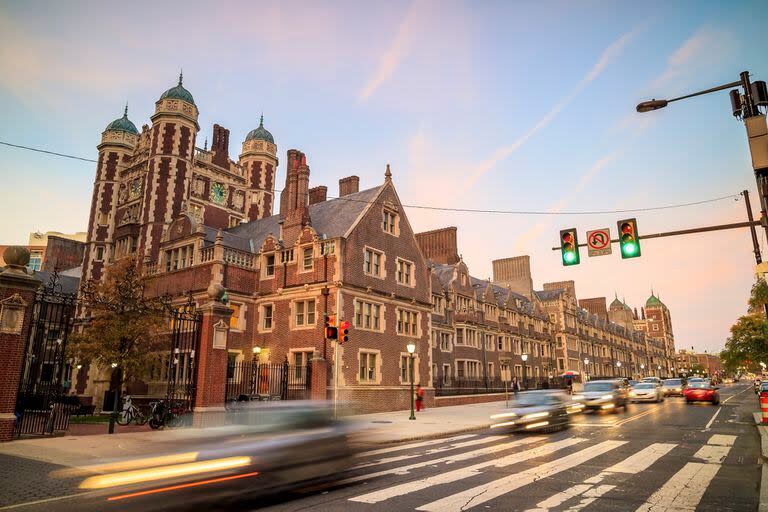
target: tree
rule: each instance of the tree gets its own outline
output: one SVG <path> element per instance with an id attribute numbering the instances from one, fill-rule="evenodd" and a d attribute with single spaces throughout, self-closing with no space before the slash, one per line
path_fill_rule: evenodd
<path id="1" fill-rule="evenodd" d="M 735 372 L 738 368 L 743 367 L 751 371 L 756 371 L 760 369 L 759 362 L 768 362 L 768 323 L 765 317 L 765 306 L 768 302 L 768 283 L 762 279 L 758 279 L 752 287 L 748 307 L 748 314 L 739 318 L 731 328 L 731 335 L 726 342 L 724 350 L 720 353 L 720 357 L 726 371 Z"/>
<path id="2" fill-rule="evenodd" d="M 169 305 L 168 297 L 145 297 L 145 281 L 133 258 L 124 258 L 109 267 L 103 281 L 86 283 L 80 291 L 87 316 L 81 331 L 71 336 L 67 347 L 70 356 L 86 364 L 92 363 L 102 368 L 113 368 L 116 373 L 115 405 L 110 423 L 110 434 L 114 429 L 113 422 L 117 414 L 119 395 L 123 385 L 130 377 L 143 376 L 156 359 L 158 350 L 168 347 L 161 333 L 165 328 L 165 320 Z"/>
<path id="3" fill-rule="evenodd" d="M 751 295 L 748 303 L 749 305 L 749 313 L 759 313 L 763 314 L 765 310 L 765 305 L 768 304 L 768 283 L 763 279 L 758 279 L 753 286 L 751 290 Z"/>

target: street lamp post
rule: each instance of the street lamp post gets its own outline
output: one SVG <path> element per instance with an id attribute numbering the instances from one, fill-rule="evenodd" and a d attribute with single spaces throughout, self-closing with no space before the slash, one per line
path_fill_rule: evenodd
<path id="1" fill-rule="evenodd" d="M 584 358 L 584 365 L 585 383 L 588 379 L 588 370 L 589 360 L 588 358 Z"/>
<path id="2" fill-rule="evenodd" d="M 523 353 L 525 354 L 520 355 L 523 363 L 523 389 L 527 390 L 526 368 L 526 362 L 528 358 L 528 354 Z"/>
<path id="3" fill-rule="evenodd" d="M 617 376 L 621 376 L 620 373 L 621 365 L 621 361 L 617 361 L 616 363 L 617 371 Z"/>
<path id="4" fill-rule="evenodd" d="M 259 356 L 263 348 L 257 345 L 252 348 L 253 358 L 252 357 L 251 380 L 251 395 L 255 395 L 258 393 L 259 361 Z"/>
<path id="5" fill-rule="evenodd" d="M 637 112 L 643 113 L 666 107 L 669 103 L 726 89 L 737 88 L 730 91 L 730 96 L 733 116 L 743 119 L 746 128 L 754 172 L 761 205 L 762 224 L 768 236 L 768 224 L 765 220 L 768 216 L 768 163 L 768 130 L 766 126 L 766 116 L 759 111 L 759 107 L 768 107 L 768 88 L 763 80 L 750 83 L 749 72 L 745 71 L 740 74 L 740 80 L 669 100 L 652 100 L 639 103 L 636 108 Z M 760 251 L 754 225 L 751 229 L 755 256 L 757 263 L 761 263 Z M 768 314 L 768 305 L 766 305 L 766 314 Z M 751 209 L 748 214 L 751 218 Z"/>
<path id="6" fill-rule="evenodd" d="M 409 373 L 410 379 L 410 415 L 409 420 L 416 420 L 414 409 L 414 367 L 413 369 L 414 361 L 414 355 L 416 347 L 414 343 L 409 343 L 406 348 L 409 354 L 410 369 Z"/>
<path id="7" fill-rule="evenodd" d="M 641 372 L 641 379 L 644 376 L 645 364 L 643 363 L 642 362 L 640 366 Z"/>

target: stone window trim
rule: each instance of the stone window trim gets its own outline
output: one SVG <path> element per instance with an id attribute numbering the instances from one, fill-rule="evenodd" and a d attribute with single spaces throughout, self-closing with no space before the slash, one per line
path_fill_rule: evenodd
<path id="1" fill-rule="evenodd" d="M 277 262 L 277 254 L 274 252 L 270 252 L 268 253 L 262 254 L 261 261 L 261 266 L 262 272 L 260 272 L 260 280 L 265 280 L 274 279 L 276 274 Z M 269 263 L 271 258 L 271 264 Z"/>
<path id="2" fill-rule="evenodd" d="M 406 366 L 405 369 L 406 370 L 405 379 L 403 378 L 404 374 L 403 372 L 404 368 L 403 363 L 407 360 L 410 365 L 410 354 L 407 352 L 400 352 L 399 357 L 398 370 L 399 368 L 399 383 L 402 385 L 410 385 L 410 368 Z M 414 385 L 420 385 L 420 374 L 419 370 L 420 364 L 419 365 L 420 359 L 418 354 L 414 353 L 413 357 Z"/>
<path id="3" fill-rule="evenodd" d="M 106 254 L 106 250 L 105 246 L 101 245 L 97 245 L 95 248 L 94 255 L 94 261 L 97 262 L 102 262 L 105 260 Z"/>
<path id="4" fill-rule="evenodd" d="M 421 328 L 420 323 L 421 317 L 420 312 L 405 308 L 397 307 L 395 309 L 396 325 L 396 335 L 413 338 L 421 338 Z M 404 313 L 409 325 L 407 331 L 410 331 L 412 326 L 416 332 L 401 332 L 401 325 L 405 326 L 405 322 L 401 323 L 401 314 Z M 412 317 L 409 315 L 415 315 L 412 323 L 411 321 Z"/>
<path id="5" fill-rule="evenodd" d="M 382 231 L 392 236 L 399 237 L 400 231 L 399 227 L 400 216 L 394 209 L 384 206 L 382 209 Z"/>
<path id="6" fill-rule="evenodd" d="M 290 381 L 297 383 L 302 383 L 306 381 L 306 372 L 302 371 L 300 367 L 306 368 L 310 366 L 310 362 L 315 352 L 315 347 L 301 347 L 297 348 L 293 348 L 289 349 L 288 356 L 287 358 L 291 366 L 296 367 L 288 370 L 296 372 L 292 375 Z M 297 354 L 301 354 L 300 358 L 302 363 L 301 365 L 297 365 Z"/>
<path id="7" fill-rule="evenodd" d="M 352 324 L 356 330 L 371 332 L 383 333 L 385 330 L 386 305 L 383 303 L 355 297 L 353 300 L 353 319 Z M 366 307 L 370 307 L 370 327 L 365 327 Z M 375 307 L 379 306 L 378 328 L 375 327 Z M 359 322 L 358 319 L 358 312 L 359 314 Z"/>
<path id="8" fill-rule="evenodd" d="M 298 269 L 298 273 L 308 273 L 314 271 L 314 257 L 315 257 L 313 244 L 300 246 L 299 256 L 300 254 L 300 261 L 301 259 Z M 309 266 L 307 266 L 307 262 L 309 262 Z"/>
<path id="9" fill-rule="evenodd" d="M 437 331 L 438 335 L 438 346 L 441 352 L 447 353 L 451 353 L 453 350 L 453 332 L 449 331 Z"/>
<path id="10" fill-rule="evenodd" d="M 414 262 L 397 256 L 396 261 L 395 270 L 396 282 L 400 285 L 414 288 L 416 280 L 415 277 L 415 266 Z M 401 264 L 402 266 L 404 276 L 407 282 L 401 281 Z"/>
<path id="11" fill-rule="evenodd" d="M 451 383 L 451 365 L 445 362 L 442 366 L 443 371 L 442 378 L 442 383 L 445 385 L 450 385 Z"/>
<path id="12" fill-rule="evenodd" d="M 98 212 L 97 215 L 97 225 L 102 226 L 108 226 L 109 222 L 110 214 L 107 212 Z"/>
<path id="13" fill-rule="evenodd" d="M 242 364 L 244 359 L 243 351 L 238 349 L 227 349 L 228 361 L 228 368 L 227 372 L 229 373 L 229 361 L 234 355 L 235 370 L 234 368 L 235 373 L 230 377 L 228 373 L 227 377 L 227 382 L 237 383 L 241 382 L 243 376 L 242 373 L 244 368 Z M 239 367 L 240 372 L 237 371 Z"/>
<path id="14" fill-rule="evenodd" d="M 290 302 L 290 330 L 304 330 L 313 329 L 316 327 L 318 318 L 317 305 L 318 302 L 315 297 L 305 297 L 303 298 L 295 299 Z M 301 310 L 302 317 L 299 317 L 299 310 Z M 302 323 L 298 323 L 299 318 L 302 318 Z M 298 304 L 302 304 L 301 308 Z"/>
<path id="15" fill-rule="evenodd" d="M 363 271 L 364 275 L 382 280 L 386 279 L 387 274 L 386 269 L 386 255 L 384 251 L 365 245 L 363 248 Z M 379 255 L 378 274 L 376 273 L 374 263 L 375 262 L 374 255 Z M 368 258 L 370 258 L 370 265 L 371 269 L 369 273 L 367 268 L 369 262 Z M 371 256 L 367 256 L 370 252 Z"/>
<path id="16" fill-rule="evenodd" d="M 356 380 L 358 384 L 365 385 L 380 385 L 382 381 L 382 363 L 381 350 L 376 349 L 360 348 L 357 355 L 358 369 L 356 373 Z M 366 375 L 366 379 L 361 379 L 361 370 L 363 367 L 363 357 L 368 358 L 369 355 L 374 355 L 373 379 L 368 379 Z M 366 361 L 366 372 L 371 367 L 367 366 L 368 361 Z"/>
<path id="17" fill-rule="evenodd" d="M 454 374 L 457 379 L 482 379 L 482 363 L 480 360 L 464 358 L 454 360 L 455 370 Z M 470 368 L 477 371 L 469 371 Z M 460 372 L 460 367 L 462 371 Z"/>
<path id="18" fill-rule="evenodd" d="M 263 303 L 259 305 L 259 332 L 272 332 L 274 328 L 275 320 L 274 316 L 275 308 L 274 303 L 271 302 L 267 303 Z M 270 308 L 269 314 L 271 315 L 267 316 L 267 308 Z M 269 320 L 269 325 L 267 328 L 267 320 Z"/>

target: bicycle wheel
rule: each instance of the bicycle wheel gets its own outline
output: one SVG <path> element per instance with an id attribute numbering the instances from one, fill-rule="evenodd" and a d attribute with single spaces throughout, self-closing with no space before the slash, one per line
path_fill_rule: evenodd
<path id="1" fill-rule="evenodd" d="M 137 413 L 135 417 L 135 421 L 137 425 L 141 426 L 145 424 L 149 421 L 149 417 L 148 415 L 144 415 L 140 410 L 137 410 Z"/>
<path id="2" fill-rule="evenodd" d="M 117 424 L 123 426 L 127 425 L 132 421 L 133 417 L 132 413 L 129 409 L 128 411 L 123 411 L 117 415 L 117 419 L 116 420 Z"/>

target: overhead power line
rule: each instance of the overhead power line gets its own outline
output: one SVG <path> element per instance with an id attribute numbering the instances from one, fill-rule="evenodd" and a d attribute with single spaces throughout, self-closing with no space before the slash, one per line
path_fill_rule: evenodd
<path id="1" fill-rule="evenodd" d="M 738 200 L 741 193 L 690 202 L 648 207 L 604 210 L 568 211 L 509 210 L 462 208 L 433 206 L 427 205 L 403 204 L 403 207 L 417 209 L 448 212 L 517 215 L 557 216 L 562 215 L 592 215 L 626 213 L 658 211 L 702 205 L 731 199 Z M 0 141 L 0 145 L 66 158 L 96 163 L 97 160 L 26 146 Z M 345 196 L 337 197 L 329 196 L 328 199 L 333 199 L 371 204 L 376 202 L 352 198 Z M 282 189 L 271 189 L 274 193 L 282 192 Z"/>

